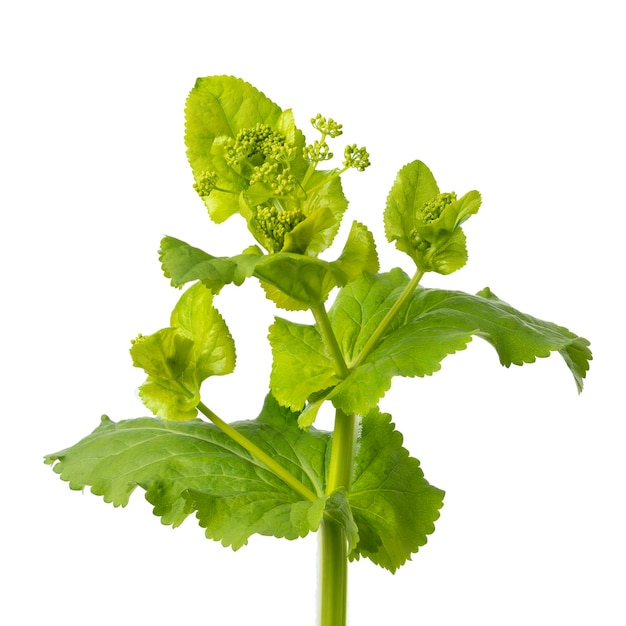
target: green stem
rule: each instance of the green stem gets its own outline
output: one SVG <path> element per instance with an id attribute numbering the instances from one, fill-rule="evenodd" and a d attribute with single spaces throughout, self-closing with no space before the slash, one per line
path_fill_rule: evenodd
<path id="1" fill-rule="evenodd" d="M 320 588 L 321 592 L 320 626 L 345 626 L 347 617 L 347 571 L 348 567 L 347 544 L 344 528 L 332 520 L 323 520 L 321 527 L 321 566 L 320 570 L 321 580 Z"/>
<path id="2" fill-rule="evenodd" d="M 400 296 L 387 313 L 374 332 L 369 338 L 365 345 L 355 360 L 351 365 L 351 369 L 358 367 L 369 355 L 377 345 L 380 339 L 385 332 L 395 316 L 400 309 L 412 294 L 419 283 L 425 272 L 418 269 L 405 288 Z"/>
<path id="3" fill-rule="evenodd" d="M 327 482 L 326 494 L 330 495 L 339 488 L 343 488 L 348 492 L 351 487 L 357 434 L 357 416 L 347 414 L 337 408 L 335 419 L 335 423 L 332 438 L 332 443 Z"/>
<path id="4" fill-rule="evenodd" d="M 243 435 L 221 419 L 200 401 L 198 408 L 205 416 L 223 432 L 249 452 L 266 466 L 272 472 L 306 499 L 314 503 L 320 498 L 276 461 Z"/>
<path id="5" fill-rule="evenodd" d="M 320 610 L 321 626 L 345 626 L 347 614 L 347 602 L 348 546 L 344 527 L 331 520 L 324 519 L 321 528 L 321 561 L 320 576 L 321 606 Z M 326 491 L 327 496 L 339 488 L 343 488 L 347 491 L 351 489 L 357 434 L 357 417 L 337 410 L 336 413 Z"/>
<path id="6" fill-rule="evenodd" d="M 333 330 L 325 308 L 323 304 L 317 304 L 310 307 L 325 345 L 330 354 L 334 364 L 335 370 L 338 376 L 345 378 L 349 375 L 350 371 L 347 366 Z"/>

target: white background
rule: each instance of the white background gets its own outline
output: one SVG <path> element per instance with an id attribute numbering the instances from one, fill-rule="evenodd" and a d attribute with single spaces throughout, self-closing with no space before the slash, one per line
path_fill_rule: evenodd
<path id="1" fill-rule="evenodd" d="M 292 107 L 302 129 L 317 111 L 343 122 L 346 142 L 367 145 L 373 164 L 365 173 L 349 172 L 344 182 L 352 206 L 345 223 L 358 218 L 375 232 L 384 268 L 411 266 L 383 239 L 381 211 L 398 168 L 417 157 L 431 166 L 443 190 L 481 190 L 484 207 L 466 226 L 471 260 L 466 268 L 450 277 L 429 277 L 425 284 L 474 292 L 486 286 L 521 310 L 563 325 L 591 339 L 595 359 L 582 396 L 558 355 L 522 368 L 501 369 L 494 351 L 477 339 L 432 378 L 396 382 L 381 405 L 393 415 L 411 453 L 419 458 L 430 482 L 448 491 L 437 530 L 420 553 L 394 576 L 364 561 L 350 566 L 350 624 L 623 625 L 625 577 L 623 293 L 624 190 L 624 27 L 620 2 L 332 2 L 56 2 L 7 2 L 0 11 L 1 124 L 2 412 L 2 622 L 8 624 L 222 624 L 315 625 L 317 537 L 291 542 L 255 537 L 236 554 L 205 538 L 192 519 L 175 531 L 161 525 L 138 491 L 126 509 L 116 509 L 87 493 L 71 492 L 42 461 L 42 456 L 72 444 L 92 430 L 105 412 L 115 421 L 146 414 L 133 392 L 144 377 L 129 363 L 129 340 L 165 326 L 178 293 L 161 274 L 156 252 L 160 238 L 168 233 L 217 254 L 238 253 L 245 230 L 235 219 L 220 228 L 211 223 L 193 189 L 183 143 L 183 103 L 197 76 L 232 73 L 251 82 L 284 108 Z M 217 302 L 239 345 L 237 373 L 205 384 L 206 401 L 229 420 L 255 417 L 267 387 L 269 353 L 263 339 L 274 312 L 251 281 L 240 290 L 225 289 Z"/>

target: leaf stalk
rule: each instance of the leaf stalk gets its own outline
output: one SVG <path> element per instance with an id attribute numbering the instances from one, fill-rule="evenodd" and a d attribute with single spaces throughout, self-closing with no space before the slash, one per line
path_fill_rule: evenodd
<path id="1" fill-rule="evenodd" d="M 410 297 L 418 285 L 425 273 L 423 270 L 418 269 L 405 288 L 400 296 L 389 310 L 378 326 L 369 338 L 365 345 L 351 365 L 352 370 L 356 369 L 369 355 L 375 348 L 398 312 Z"/>
<path id="2" fill-rule="evenodd" d="M 320 498 L 302 483 L 286 469 L 246 437 L 220 418 L 204 404 L 200 401 L 198 408 L 212 423 L 228 436 L 240 445 L 260 461 L 279 478 L 306 499 L 314 503 Z"/>

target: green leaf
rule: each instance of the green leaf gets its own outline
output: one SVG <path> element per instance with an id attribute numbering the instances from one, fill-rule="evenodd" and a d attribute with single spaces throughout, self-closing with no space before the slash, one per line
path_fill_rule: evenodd
<path id="1" fill-rule="evenodd" d="M 301 410 L 310 395 L 317 391 L 331 387 L 339 382 L 330 359 L 325 350 L 321 336 L 315 327 L 291 322 L 278 317 L 268 332 L 273 355 L 273 364 L 270 379 L 270 387 L 273 395 L 282 405 L 297 411 Z"/>
<path id="2" fill-rule="evenodd" d="M 531 363 L 538 357 L 547 357 L 552 352 L 559 352 L 572 372 L 579 391 L 591 357 L 587 341 L 564 328 L 520 312 L 487 291 L 475 296 L 461 292 L 419 288 L 400 311 L 372 351 L 354 367 L 361 351 L 380 319 L 387 313 L 409 279 L 396 269 L 388 274 L 363 276 L 341 290 L 329 315 L 336 336 L 341 338 L 340 345 L 348 366 L 354 369 L 351 374 L 327 395 L 337 407 L 347 412 L 362 414 L 376 404 L 389 387 L 394 376 L 426 376 L 438 371 L 444 357 L 464 348 L 473 336 L 481 337 L 494 346 L 503 365 Z"/>
<path id="3" fill-rule="evenodd" d="M 354 220 L 345 245 L 340 256 L 333 264 L 341 269 L 347 275 L 347 282 L 354 280 L 364 272 L 377 272 L 379 268 L 379 263 L 378 256 L 373 236 L 366 226 Z"/>
<path id="4" fill-rule="evenodd" d="M 214 139 L 221 136 L 234 137 L 239 129 L 254 127 L 258 122 L 273 125 L 278 122 L 282 112 L 280 108 L 257 89 L 241 79 L 230 76 L 212 76 L 198 79 L 187 100 L 185 112 L 186 120 L 186 132 L 185 136 L 188 158 L 193 170 L 213 170 L 211 150 Z"/>
<path id="5" fill-rule="evenodd" d="M 305 198 L 303 202 L 297 201 L 298 205 L 308 217 L 292 231 L 291 236 L 285 239 L 292 245 L 291 241 L 298 241 L 297 248 L 307 255 L 316 256 L 328 248 L 332 243 L 339 229 L 343 215 L 347 209 L 348 203 L 342 188 L 341 180 L 334 169 L 327 171 L 314 171 L 304 188 Z M 305 243 L 306 247 L 302 249 Z"/>
<path id="6" fill-rule="evenodd" d="M 186 283 L 198 280 L 202 281 L 214 294 L 218 293 L 224 285 L 232 283 L 240 285 L 253 274 L 254 268 L 262 255 L 261 251 L 255 247 L 250 248 L 243 253 L 232 257 L 215 257 L 178 239 L 169 236 L 162 239 L 159 252 L 159 256 L 165 276 L 171 279 L 171 284 L 176 287 L 180 287 Z"/>
<path id="7" fill-rule="evenodd" d="M 254 275 L 261 280 L 275 287 L 288 297 L 307 306 L 315 305 L 325 301 L 333 287 L 346 283 L 347 278 L 344 272 L 333 264 L 316 258 L 289 253 L 280 252 L 276 254 L 263 257 L 255 266 Z"/>
<path id="8" fill-rule="evenodd" d="M 156 415 L 164 419 L 182 421 L 196 417 L 201 384 L 207 377 L 227 374 L 233 371 L 235 363 L 234 342 L 223 319 L 212 304 L 213 294 L 200 282 L 185 291 L 171 314 L 171 327 L 163 329 L 149 336 L 140 336 L 132 343 L 131 354 L 135 366 L 145 370 L 149 378 L 139 389 L 139 395 L 146 406 Z"/>
<path id="9" fill-rule="evenodd" d="M 54 470 L 76 490 L 90 487 L 92 492 L 117 506 L 125 506 L 137 485 L 146 491 L 146 497 L 163 523 L 178 526 L 194 511 L 209 537 L 237 549 L 254 533 L 294 539 L 317 529 L 326 509 L 333 518 L 341 517 L 347 525 L 351 520 L 340 495 L 324 496 L 324 475 L 329 434 L 310 429 L 307 433 L 298 428 L 295 415 L 278 405 L 269 395 L 257 420 L 232 423 L 234 428 L 275 458 L 299 480 L 320 497 L 316 502 L 307 501 L 215 426 L 198 420 L 183 422 L 166 422 L 152 418 L 142 418 L 115 423 L 105 417 L 95 431 L 72 447 L 46 457 L 46 462 L 54 465 Z"/>
<path id="10" fill-rule="evenodd" d="M 212 193 L 204 198 L 212 218 L 218 223 L 223 221 L 238 210 L 238 193 L 247 187 L 247 182 L 229 166 L 215 144 L 217 138 L 234 138 L 239 130 L 253 127 L 257 124 L 264 123 L 273 126 L 278 124 L 282 114 L 281 108 L 254 87 L 240 79 L 228 76 L 211 76 L 198 79 L 187 100 L 185 112 L 185 139 L 188 159 L 196 178 L 205 172 L 214 172 L 218 174 L 220 187 L 232 193 Z"/>
<path id="11" fill-rule="evenodd" d="M 389 194 L 384 214 L 385 230 L 388 241 L 394 241 L 397 248 L 410 256 L 422 271 L 432 271 L 442 274 L 449 274 L 463 267 L 467 260 L 467 253 L 465 236 L 460 228 L 461 224 L 478 211 L 481 203 L 480 194 L 476 191 L 470 191 L 457 201 L 455 194 L 443 194 L 444 200 L 432 174 L 422 161 L 415 161 L 405 166 L 400 170 Z M 425 213 L 421 212 L 429 202 L 432 208 Z M 433 214 L 433 207 L 437 207 Z"/>
<path id="12" fill-rule="evenodd" d="M 327 500 L 325 504 L 324 518 L 342 526 L 345 532 L 348 545 L 349 552 L 352 552 L 356 547 L 359 541 L 359 532 L 358 527 L 354 519 L 349 500 L 349 496 L 345 489 L 341 488 L 333 493 Z"/>
<path id="13" fill-rule="evenodd" d="M 414 161 L 404 166 L 399 172 L 388 196 L 384 216 L 385 231 L 388 241 L 396 241 L 396 247 L 404 252 L 411 253 L 410 235 L 414 227 L 415 215 L 419 207 L 426 203 L 439 193 L 439 188 L 430 169 L 422 161 Z"/>
<path id="14" fill-rule="evenodd" d="M 434 533 L 434 523 L 439 517 L 439 510 L 443 503 L 444 492 L 428 483 L 425 479 L 418 460 L 409 456 L 407 450 L 402 447 L 402 435 L 394 429 L 390 416 L 373 409 L 362 421 L 362 428 L 355 463 L 355 470 L 352 489 L 349 495 L 350 506 L 358 529 L 359 541 L 350 555 L 350 559 L 358 559 L 362 556 L 387 569 L 394 572 L 427 542 L 427 535 Z"/>

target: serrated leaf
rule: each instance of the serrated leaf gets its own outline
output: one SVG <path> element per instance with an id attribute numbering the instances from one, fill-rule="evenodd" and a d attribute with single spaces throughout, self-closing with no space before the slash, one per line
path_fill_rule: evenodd
<path id="1" fill-rule="evenodd" d="M 162 239 L 159 252 L 159 256 L 165 276 L 170 279 L 173 286 L 180 287 L 186 283 L 200 280 L 215 294 L 219 293 L 222 287 L 231 283 L 241 285 L 247 277 L 252 276 L 256 264 L 263 254 L 256 246 L 241 254 L 231 257 L 215 257 L 178 239 L 169 236 Z"/>
<path id="2" fill-rule="evenodd" d="M 389 387 L 394 376 L 426 376 L 438 371 L 445 356 L 463 349 L 473 336 L 481 337 L 494 346 L 503 365 L 531 363 L 538 357 L 547 357 L 552 352 L 559 352 L 572 372 L 579 390 L 591 359 L 588 341 L 559 326 L 522 313 L 485 291 L 475 296 L 461 292 L 419 288 L 399 312 L 370 354 L 355 367 L 350 375 L 333 389 L 328 396 L 337 407 L 347 412 L 362 414 L 375 405 Z M 396 271 L 385 275 L 365 275 L 342 289 L 329 315 L 336 336 L 342 338 L 340 345 L 349 368 L 358 359 L 360 351 L 374 330 L 372 320 L 380 319 L 390 308 L 397 298 L 399 289 L 407 284 L 409 279 Z"/>
<path id="3" fill-rule="evenodd" d="M 362 428 L 355 463 L 353 485 L 349 495 L 350 506 L 358 529 L 359 541 L 350 555 L 350 559 L 358 559 L 362 556 L 387 569 L 394 572 L 426 543 L 428 535 L 434 532 L 434 523 L 439 517 L 439 510 L 443 503 L 444 492 L 428 483 L 425 479 L 418 460 L 411 457 L 402 445 L 402 435 L 394 429 L 390 416 L 374 409 L 362 421 Z"/>
<path id="4" fill-rule="evenodd" d="M 194 418 L 197 413 L 197 405 L 200 400 L 200 385 L 209 376 L 224 375 L 233 371 L 235 363 L 234 342 L 222 317 L 212 304 L 213 294 L 200 282 L 186 290 L 180 298 L 171 315 L 171 326 L 146 337 L 142 335 L 132 343 L 131 352 L 134 365 L 143 369 L 148 375 L 148 379 L 139 389 L 139 395 L 146 406 L 156 415 L 164 419 L 182 421 Z"/>
<path id="5" fill-rule="evenodd" d="M 339 381 L 324 347 L 322 339 L 316 327 L 294 323 L 277 317 L 269 330 L 269 340 L 272 348 L 273 364 L 270 379 L 270 386 L 272 393 L 281 404 L 297 411 L 301 410 L 309 396 L 315 392 L 336 385 Z"/>
<path id="6" fill-rule="evenodd" d="M 378 256 L 373 236 L 366 226 L 356 221 L 354 221 L 341 254 L 333 263 L 333 264 L 341 269 L 347 276 L 347 282 L 351 282 L 364 272 L 377 272 L 379 268 L 379 263 Z"/>
<path id="7" fill-rule="evenodd" d="M 203 198 L 213 220 L 220 223 L 238 211 L 239 206 L 238 193 L 248 186 L 247 182 L 236 173 L 226 162 L 219 150 L 214 149 L 217 138 L 234 138 L 239 130 L 252 127 L 259 123 L 265 123 L 271 126 L 278 125 L 282 114 L 280 107 L 251 85 L 243 80 L 229 76 L 212 76 L 198 79 L 187 100 L 185 111 L 185 141 L 187 148 L 187 156 L 195 177 L 205 172 L 214 172 L 219 175 L 220 187 L 230 193 L 217 191 Z"/>
<path id="8" fill-rule="evenodd" d="M 184 422 L 166 422 L 153 418 L 142 418 L 114 423 L 106 417 L 95 431 L 72 447 L 46 457 L 46 461 L 74 490 L 90 487 L 92 492 L 117 506 L 125 506 L 137 485 L 146 491 L 146 497 L 163 523 L 178 526 L 194 511 L 208 536 L 236 549 L 245 544 L 252 533 L 291 538 L 300 537 L 317 528 L 327 507 L 333 517 L 342 506 L 341 498 L 323 495 L 328 434 L 310 429 L 307 433 L 298 428 L 295 415 L 268 397 L 257 420 L 232 423 L 232 427 L 276 459 L 300 481 L 320 497 L 314 502 L 306 500 L 215 426 L 199 420 Z"/>

